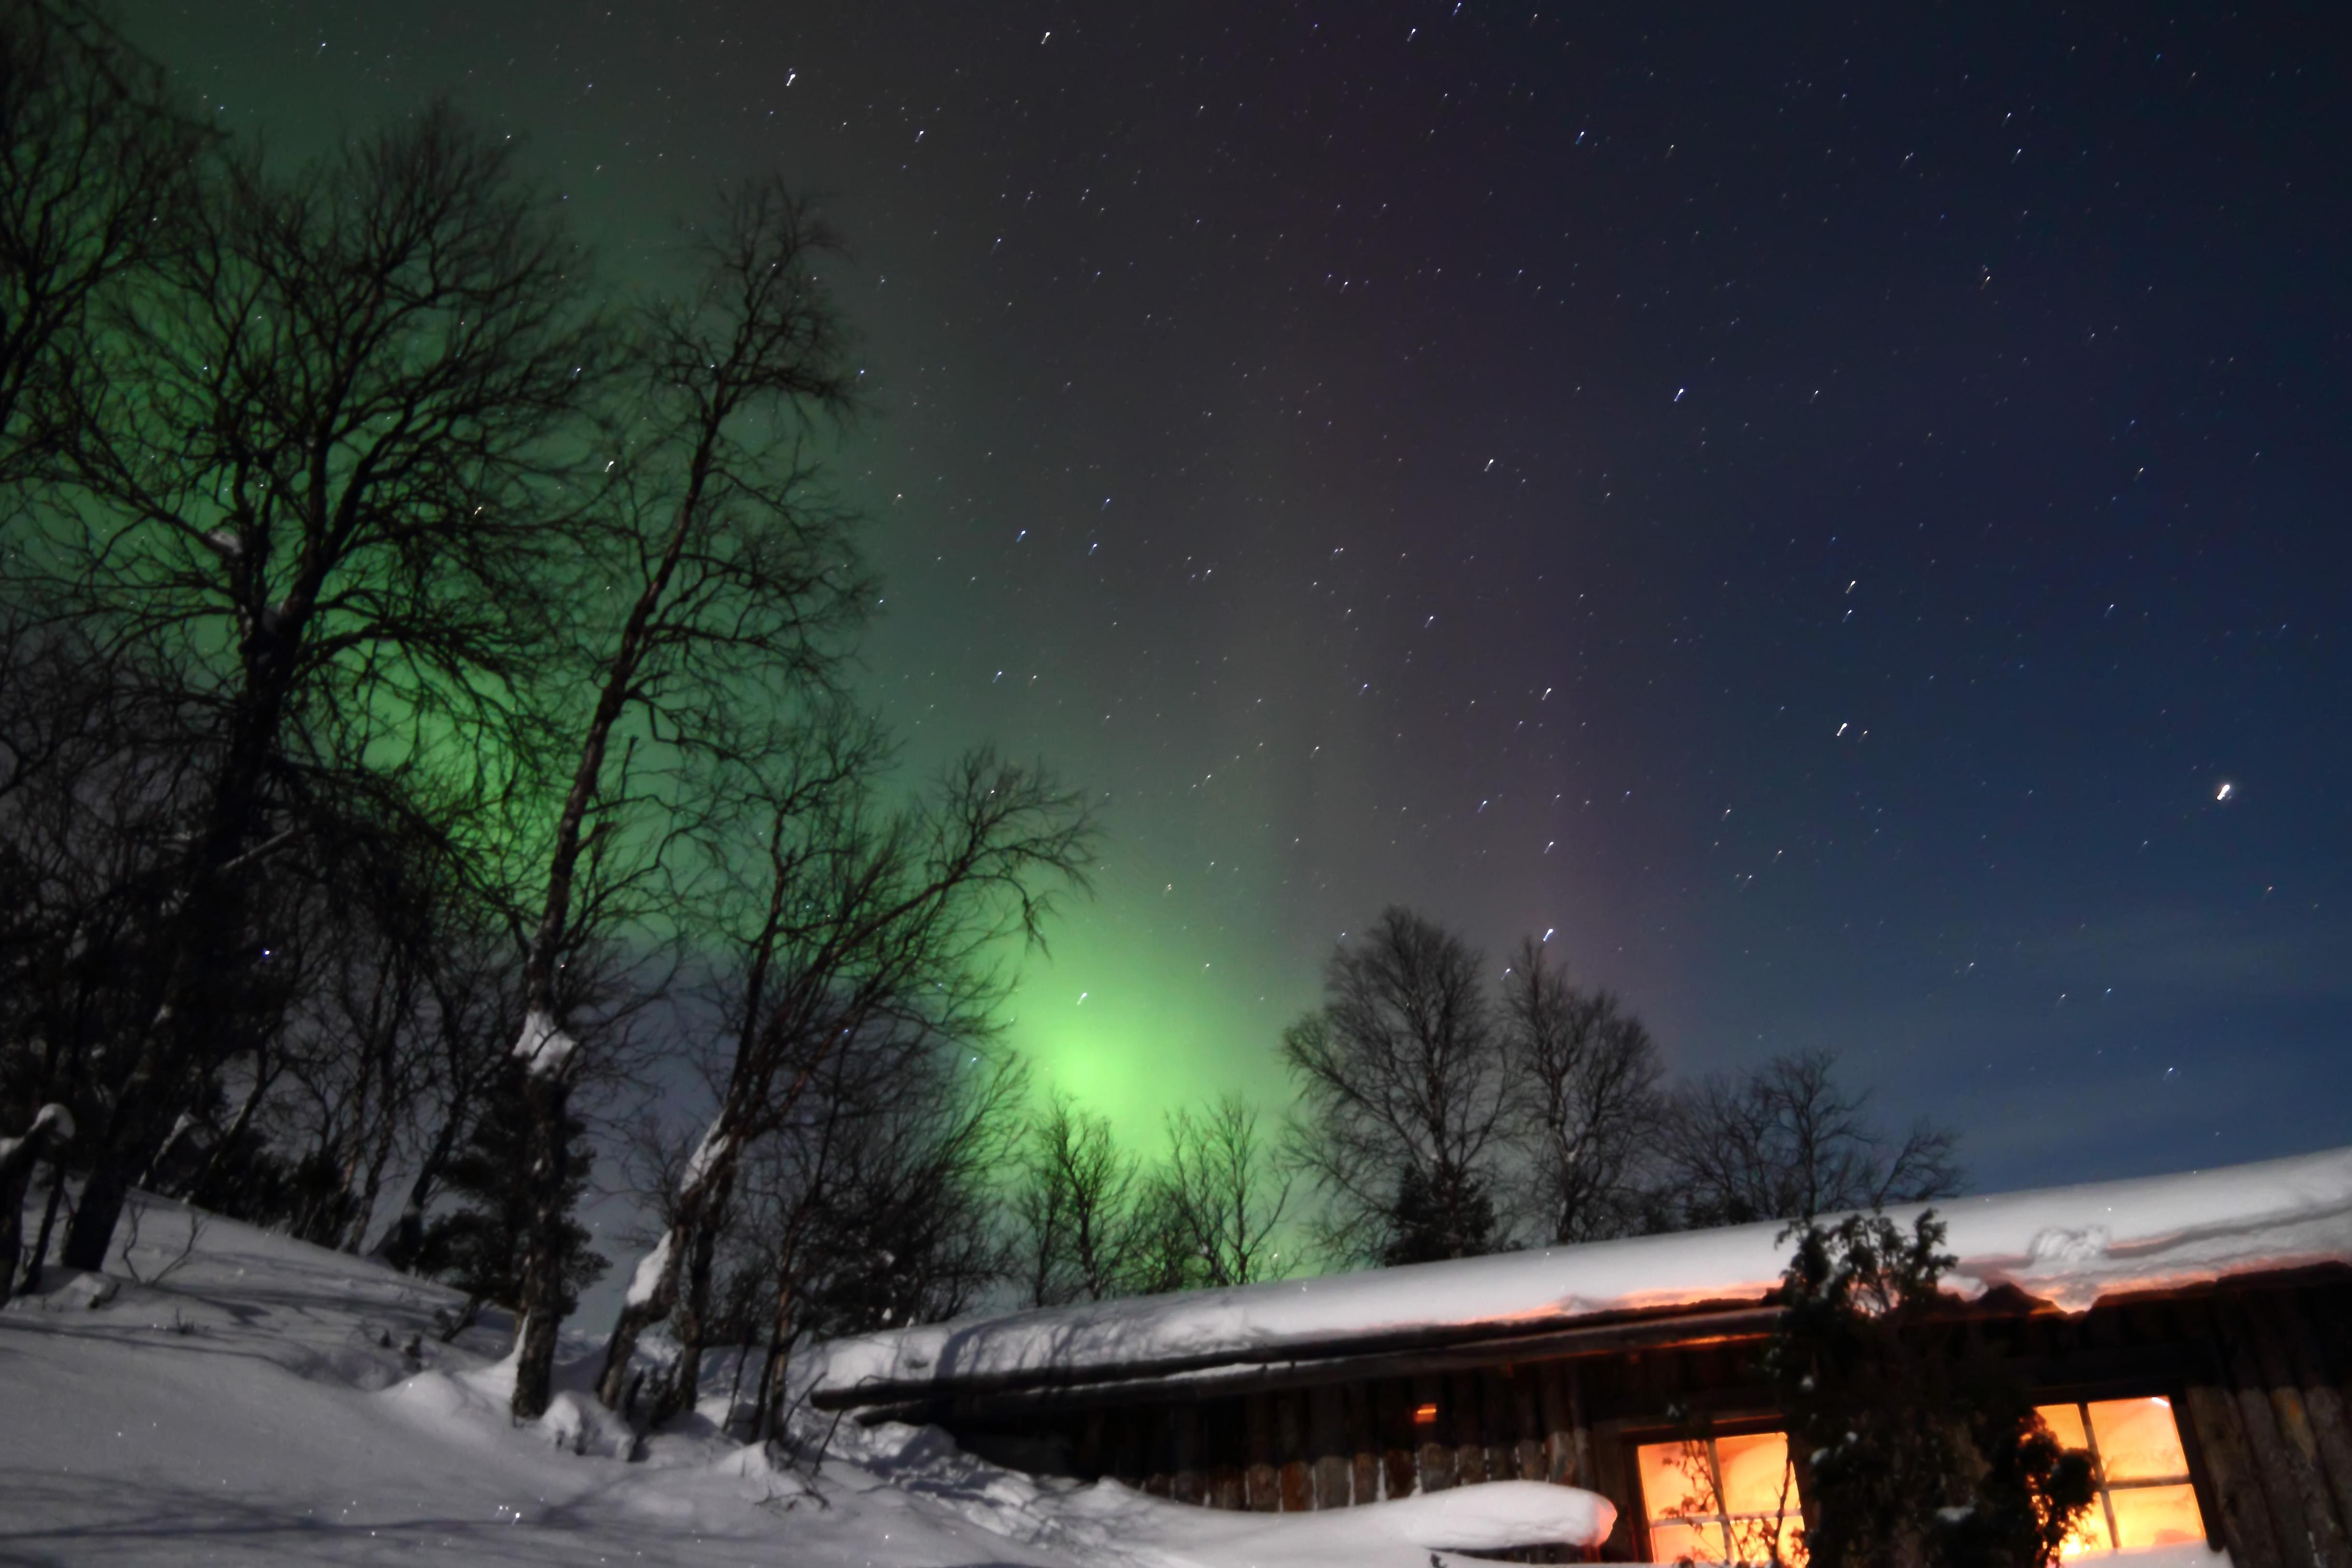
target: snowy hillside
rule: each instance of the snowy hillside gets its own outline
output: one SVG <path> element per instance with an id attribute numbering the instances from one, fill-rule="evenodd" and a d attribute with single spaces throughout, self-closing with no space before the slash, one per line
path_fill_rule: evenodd
<path id="1" fill-rule="evenodd" d="M 207 1215 L 195 1225 L 177 1205 L 147 1205 L 135 1245 L 105 1279 L 51 1272 L 43 1296 L 12 1302 L 0 1321 L 0 1561 L 47 1563 L 595 1563 L 877 1565 L 1046 1564 L 1111 1568 L 1221 1564 L 1425 1568 L 1433 1545 L 1479 1546 L 1591 1529 L 1595 1500 L 1571 1489 L 1511 1482 L 1321 1515 L 1274 1517 L 1180 1508 L 1118 1487 L 1041 1483 L 962 1456 L 934 1431 L 842 1426 L 842 1454 L 811 1484 L 715 1436 L 709 1427 L 656 1440 L 641 1464 L 616 1457 L 625 1443 L 580 1393 L 566 1393 L 539 1426 L 511 1426 L 495 1332 L 476 1328 L 456 1347 L 436 1342 L 432 1321 L 452 1294 L 355 1259 Z"/>

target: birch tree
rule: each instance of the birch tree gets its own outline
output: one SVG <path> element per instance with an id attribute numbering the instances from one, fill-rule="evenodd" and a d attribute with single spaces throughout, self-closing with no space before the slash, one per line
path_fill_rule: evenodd
<path id="1" fill-rule="evenodd" d="M 782 742 L 772 717 L 824 694 L 872 596 L 845 516 L 824 501 L 804 453 L 821 420 L 850 412 L 856 384 L 842 323 L 815 268 L 837 239 L 814 209 L 771 180 L 741 184 L 703 239 L 702 277 L 690 297 L 650 310 L 635 326 L 629 363 L 637 390 L 611 431 L 610 543 L 602 563 L 612 617 L 597 625 L 587 663 L 588 711 L 575 719 L 568 785 L 554 817 L 524 951 L 525 1018 L 513 1049 L 525 1072 L 535 1208 L 523 1258 L 523 1312 L 513 1411 L 532 1419 L 546 1409 L 562 1286 L 559 1252 L 565 1222 L 565 1116 L 578 1051 L 557 993 L 559 957 L 575 936 L 583 858 L 616 843 L 641 805 L 628 776 L 635 742 L 666 751 L 688 769 L 752 766 Z"/>
<path id="2" fill-rule="evenodd" d="M 646 1413 L 655 1422 L 692 1406 L 709 1310 L 712 1255 L 744 1151 L 752 1141 L 791 1126 L 813 1087 L 845 1070 L 847 1057 L 883 1082 L 893 1061 L 912 1076 L 931 1052 L 993 1040 L 1013 960 L 1024 946 L 1039 944 L 1057 890 L 1082 883 L 1093 831 L 1082 803 L 1037 769 L 1004 763 L 984 750 L 964 756 L 927 793 L 894 808 L 880 799 L 882 780 L 850 773 L 823 788 L 782 790 L 773 801 L 766 835 L 769 877 L 763 910 L 747 954 L 733 1047 L 718 1108 L 669 1206 L 669 1226 L 640 1267 L 608 1346 L 599 1392 L 608 1405 L 621 1402 L 637 1336 L 667 1317 L 679 1354 Z M 800 1282 L 785 1268 L 782 1290 Z"/>

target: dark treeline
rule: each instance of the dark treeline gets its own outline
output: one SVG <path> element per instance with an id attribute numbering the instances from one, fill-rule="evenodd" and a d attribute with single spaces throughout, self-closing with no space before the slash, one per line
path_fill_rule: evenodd
<path id="1" fill-rule="evenodd" d="M 1398 910 L 1332 959 L 1325 1003 L 1278 1042 L 1297 1093 L 1286 1118 L 1228 1096 L 1173 1115 L 1155 1148 L 1131 1151 L 1081 1105 L 1033 1096 L 1000 1031 L 1009 970 L 1090 862 L 1088 812 L 1045 773 L 976 751 L 926 782 L 899 779 L 889 733 L 842 679 L 877 590 L 823 461 L 859 407 L 851 335 L 824 282 L 837 240 L 819 212 L 772 180 L 738 182 L 681 240 L 673 291 L 612 290 L 502 139 L 436 108 L 301 165 L 275 161 L 183 110 L 158 68 L 68 0 L 0 0 L 0 1298 L 46 1267 L 105 1268 L 125 1211 L 155 1192 L 457 1285 L 452 1336 L 493 1307 L 515 1321 L 519 1417 L 546 1409 L 560 1322 L 608 1268 L 577 1212 L 597 1183 L 633 1189 L 651 1219 L 596 1381 L 599 1396 L 647 1427 L 696 1405 L 709 1352 L 737 1349 L 731 1388 L 748 1431 L 776 1432 L 794 1344 L 1001 1302 L 1062 1303 L 1938 1195 L 1957 1184 L 1946 1133 L 1883 1139 L 1815 1056 L 1674 1089 L 1640 1021 L 1528 944 L 1499 975 L 1452 934 Z"/>
<path id="2" fill-rule="evenodd" d="M 1746 1073 L 1673 1084 L 1648 1029 L 1611 993 L 1573 984 L 1545 942 L 1526 941 L 1499 974 L 1461 938 L 1408 910 L 1392 908 L 1329 960 L 1323 1005 L 1291 1025 L 1279 1044 L 1297 1094 L 1292 1112 L 1268 1135 L 1245 1106 L 1228 1100 L 1207 1118 L 1178 1114 L 1157 1162 L 1119 1148 L 1107 1122 L 1057 1099 L 1027 1129 L 1013 1206 L 1023 1296 L 1036 1305 L 1278 1276 L 1298 1268 L 1391 1265 L 1760 1220 L 1790 1220 L 1953 1195 L 1961 1186 L 1952 1132 L 1922 1122 L 1895 1136 L 1872 1125 L 1864 1098 L 1840 1087 L 1827 1054 L 1785 1055 Z"/>

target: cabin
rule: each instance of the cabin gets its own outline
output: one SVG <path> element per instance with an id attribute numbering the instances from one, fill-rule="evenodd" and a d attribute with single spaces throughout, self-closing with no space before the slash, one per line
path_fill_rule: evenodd
<path id="1" fill-rule="evenodd" d="M 1605 1543 L 1542 1552 L 1552 1560 L 1759 1562 L 1768 1535 L 1795 1529 L 1794 1474 L 1778 1417 L 1751 1367 L 1777 1317 L 1772 1297 L 1789 1250 L 1779 1225 L 1762 1224 L 971 1320 L 835 1342 L 816 1349 L 810 1399 L 860 1420 L 937 1424 L 979 1457 L 1034 1473 L 1118 1480 L 1182 1504 L 1268 1512 L 1331 1509 L 1510 1478 L 1576 1485 L 1610 1499 L 1618 1519 Z M 1934 1206 L 1948 1225 L 1950 1327 L 2006 1359 L 2063 1441 L 2095 1453 L 2101 1489 L 2070 1557 L 2200 1542 L 2226 1550 L 2238 1568 L 2352 1568 L 2352 1148 L 2212 1171 L 1949 1201 Z"/>

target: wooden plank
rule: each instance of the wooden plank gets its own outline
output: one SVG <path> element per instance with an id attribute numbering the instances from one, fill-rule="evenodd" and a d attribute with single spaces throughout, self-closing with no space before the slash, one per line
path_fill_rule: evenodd
<path id="1" fill-rule="evenodd" d="M 2330 1568 L 2352 1564 L 2352 1542 L 2324 1475 L 2318 1440 L 2292 1359 L 2260 1297 L 2249 1296 L 2236 1303 L 2235 1319 L 2267 1396 L 2290 1457 L 2290 1468 L 2312 1537 L 2314 1560 Z"/>
<path id="2" fill-rule="evenodd" d="M 1642 1537 L 1639 1516 L 1640 1503 L 1633 1480 L 1630 1457 L 1622 1429 L 1612 1422 L 1591 1427 L 1590 1442 L 1593 1484 L 1590 1487 L 1617 1506 L 1617 1521 L 1597 1553 L 1599 1560 L 1606 1562 L 1635 1562 Z"/>
<path id="3" fill-rule="evenodd" d="M 1419 1489 L 1433 1492 L 1452 1488 L 1455 1479 L 1456 1454 L 1448 1437 L 1454 1414 L 1448 1410 L 1444 1380 L 1430 1373 L 1410 1379 L 1411 1401 L 1413 1413 Z M 1437 1416 L 1433 1423 L 1420 1422 L 1417 1412 L 1428 1407 L 1434 1407 Z"/>
<path id="4" fill-rule="evenodd" d="M 1557 1484 L 1582 1484 L 1578 1478 L 1585 1473 L 1579 1462 L 1574 1399 L 1570 1384 L 1577 1374 L 1572 1363 L 1554 1363 L 1541 1367 L 1538 1384 L 1541 1407 L 1547 1479 Z"/>
<path id="5" fill-rule="evenodd" d="M 1446 1379 L 1447 1398 L 1441 1422 L 1454 1450 L 1454 1485 L 1480 1484 L 1488 1479 L 1484 1380 L 1475 1373 L 1457 1373 Z"/>
<path id="6" fill-rule="evenodd" d="M 1542 1413 L 1540 1368 L 1523 1369 L 1510 1383 L 1514 1414 L 1514 1438 L 1517 1477 L 1522 1479 L 1541 1481 L 1548 1479 L 1545 1448 L 1546 1426 Z"/>
<path id="7" fill-rule="evenodd" d="M 2237 1312 L 2218 1313 L 2219 1348 L 2231 1394 L 2252 1458 L 2253 1472 L 2289 1562 L 2315 1568 L 2347 1568 L 2331 1510 L 2314 1520 L 2304 1506 L 2304 1497 L 2316 1488 L 2316 1476 L 2279 1429 L 2278 1419 Z"/>
<path id="8" fill-rule="evenodd" d="M 1266 1393 L 1246 1395 L 1243 1402 L 1245 1429 L 1245 1506 L 1250 1511 L 1279 1511 L 1280 1495 L 1276 1465 L 1274 1396 Z"/>
<path id="9" fill-rule="evenodd" d="M 1483 1468 L 1485 1479 L 1495 1481 L 1517 1478 L 1516 1398 L 1509 1369 L 1489 1370 L 1479 1376 L 1483 1432 L 1486 1445 Z"/>
<path id="10" fill-rule="evenodd" d="M 1412 1421 L 1412 1402 L 1411 1383 L 1391 1378 L 1379 1383 L 1379 1421 L 1382 1436 L 1383 1498 L 1393 1500 L 1412 1495 L 1418 1487 L 1417 1437 Z"/>
<path id="11" fill-rule="evenodd" d="M 1359 1504 L 1379 1500 L 1381 1495 L 1381 1444 L 1377 1418 L 1376 1385 L 1352 1383 L 1342 1388 L 1349 1450 L 1351 1458 L 1350 1502 Z"/>
<path id="12" fill-rule="evenodd" d="M 1193 1505 L 1203 1502 L 1206 1480 L 1201 1457 L 1201 1412 L 1198 1406 L 1176 1404 L 1164 1409 L 1164 1418 L 1168 1424 L 1171 1468 L 1171 1500 Z"/>
<path id="13" fill-rule="evenodd" d="M 1276 1436 L 1277 1492 L 1281 1512 L 1311 1512 L 1314 1503 L 1307 1443 L 1308 1415 L 1307 1395 L 1301 1391 L 1274 1396 Z"/>
<path id="14" fill-rule="evenodd" d="M 1308 1392 L 1308 1446 L 1312 1473 L 1313 1506 L 1318 1510 L 1344 1507 L 1349 1502 L 1352 1450 L 1348 1441 L 1344 1394 L 1342 1388 L 1327 1385 Z"/>
<path id="15" fill-rule="evenodd" d="M 1202 1456 L 1208 1474 L 1209 1502 L 1212 1507 L 1237 1510 L 1247 1507 L 1245 1463 L 1247 1445 L 1244 1413 L 1241 1400 L 1221 1401 L 1202 1410 L 1203 1444 Z"/>
<path id="16" fill-rule="evenodd" d="M 2253 1473 L 2255 1461 L 2246 1442 L 2231 1395 L 2221 1385 L 2202 1376 L 2184 1387 L 2182 1401 L 2204 1464 L 2210 1473 L 2211 1493 L 2206 1511 L 2209 1544 L 2226 1548 L 2235 1568 L 2285 1568 L 2266 1499 Z"/>
<path id="17" fill-rule="evenodd" d="M 2318 1467 L 2341 1522 L 2352 1524 L 2352 1419 L 2342 1393 L 2330 1377 L 2326 1358 L 2294 1294 L 2278 1291 L 2255 1301 L 2258 1315 L 2267 1318 L 2271 1332 L 2288 1365 L 2288 1374 L 2301 1392 L 2301 1403 L 2315 1445 Z"/>

